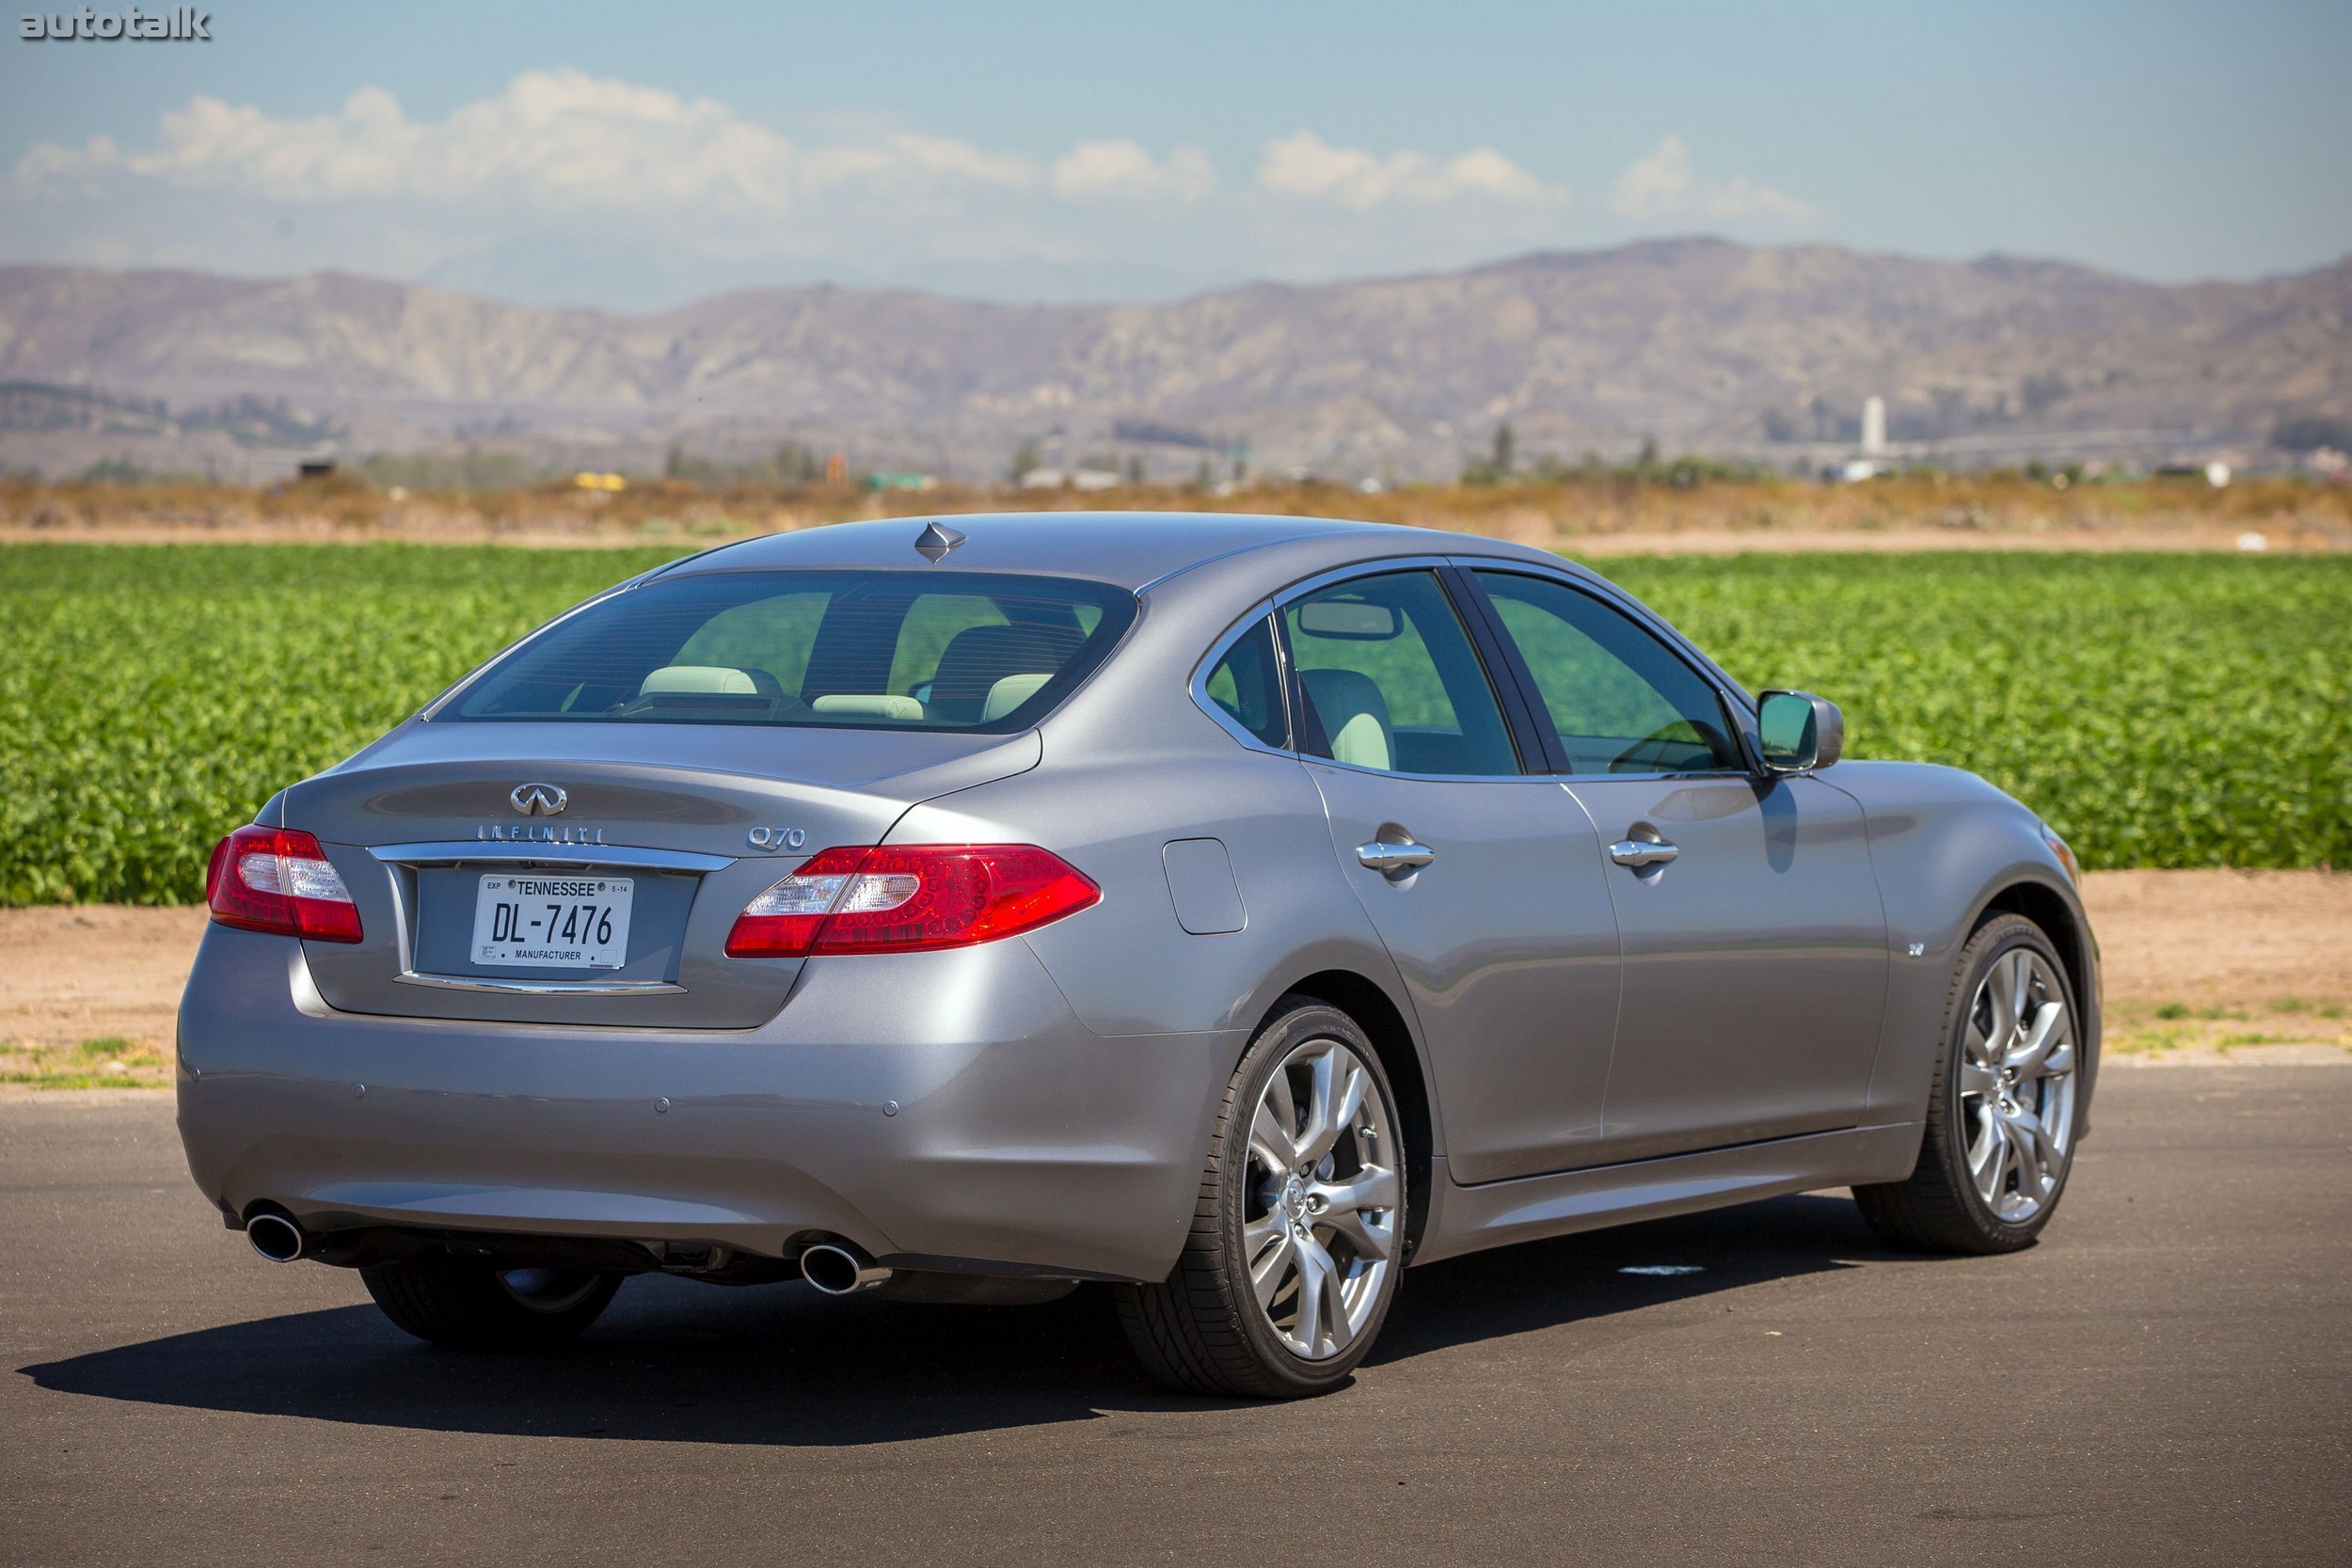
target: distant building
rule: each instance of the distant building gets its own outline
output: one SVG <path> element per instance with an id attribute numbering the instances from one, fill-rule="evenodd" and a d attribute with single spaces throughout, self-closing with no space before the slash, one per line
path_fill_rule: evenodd
<path id="1" fill-rule="evenodd" d="M 1117 487 L 1121 482 L 1121 476 L 1113 470 L 1084 468 L 1036 467 L 1028 470 L 1019 477 L 1021 487 L 1028 489 L 1071 489 L 1087 492 L 1102 491 Z"/>
<path id="2" fill-rule="evenodd" d="M 1892 466 L 1886 459 L 1885 403 L 1882 397 L 1874 394 L 1865 398 L 1860 420 L 1860 455 L 1849 458 L 1832 469 L 1824 470 L 1823 477 L 1834 477 L 1843 483 L 1859 483 L 1874 479 L 1892 471 Z"/>

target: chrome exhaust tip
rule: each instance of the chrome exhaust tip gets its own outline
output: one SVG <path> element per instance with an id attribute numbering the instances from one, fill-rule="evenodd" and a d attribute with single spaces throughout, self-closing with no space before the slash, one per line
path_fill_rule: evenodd
<path id="1" fill-rule="evenodd" d="M 816 1289 L 826 1295 L 840 1296 L 880 1287 L 891 1279 L 893 1271 L 875 1262 L 870 1257 L 846 1243 L 822 1243 L 805 1248 L 799 1260 L 803 1277 Z"/>
<path id="2" fill-rule="evenodd" d="M 309 1246 L 309 1237 L 290 1216 L 273 1212 L 255 1214 L 246 1222 L 246 1234 L 254 1251 L 268 1261 L 282 1263 L 294 1261 L 303 1257 Z"/>

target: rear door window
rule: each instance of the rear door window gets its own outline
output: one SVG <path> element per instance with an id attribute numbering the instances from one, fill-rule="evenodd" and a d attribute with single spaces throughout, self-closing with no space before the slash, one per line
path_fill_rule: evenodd
<path id="1" fill-rule="evenodd" d="M 1485 669 L 1437 577 L 1428 571 L 1405 571 L 1359 578 L 1311 594 L 1282 607 L 1282 624 L 1296 674 L 1302 751 L 1345 764 L 1381 771 L 1446 776 L 1496 776 L 1518 773 L 1518 760 Z"/>
<path id="2" fill-rule="evenodd" d="M 704 573 L 649 582 L 605 599 L 541 632 L 489 669 L 433 717 L 460 720 L 730 723 L 1008 731 L 1036 722 L 1102 659 L 1135 615 L 1133 595 L 1106 585 L 1073 579 L 983 574 L 769 571 Z"/>

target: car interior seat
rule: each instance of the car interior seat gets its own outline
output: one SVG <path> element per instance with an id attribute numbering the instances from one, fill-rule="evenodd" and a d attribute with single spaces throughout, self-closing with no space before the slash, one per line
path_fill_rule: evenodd
<path id="1" fill-rule="evenodd" d="M 1301 670 L 1300 677 L 1308 698 L 1328 741 L 1332 761 L 1386 771 L 1394 769 L 1394 748 L 1389 705 L 1375 680 L 1359 672 L 1337 669 Z"/>
<path id="2" fill-rule="evenodd" d="M 825 714 L 877 718 L 907 721 L 921 721 L 927 717 L 925 705 L 914 697 L 884 693 L 831 693 L 817 697 L 809 705 L 814 712 Z"/>
<path id="3" fill-rule="evenodd" d="M 1085 635 L 1077 626 L 1018 623 L 969 627 L 958 633 L 942 651 L 925 703 L 934 715 L 953 722 L 982 722 L 993 690 L 1009 676 L 1035 674 L 1049 678 L 1063 667 L 1084 641 Z"/>
<path id="4" fill-rule="evenodd" d="M 768 671 L 707 665 L 667 665 L 649 672 L 641 684 L 638 695 L 696 695 L 783 697 L 784 693 L 779 680 Z"/>

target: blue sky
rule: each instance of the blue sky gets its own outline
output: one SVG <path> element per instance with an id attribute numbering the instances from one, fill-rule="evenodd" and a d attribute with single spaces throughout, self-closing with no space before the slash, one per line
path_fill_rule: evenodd
<path id="1" fill-rule="evenodd" d="M 1307 279 L 1447 267 L 1524 251 L 1696 231 L 1963 259 L 1994 251 L 2065 258 L 2161 281 L 2299 271 L 2352 252 L 2352 4 L 1582 5 L 932 6 L 298 5 L 227 0 L 210 7 L 212 42 L 0 42 L 0 260 L 189 266 L 257 276 L 334 266 L 536 300 L 651 309 L 727 286 L 818 280 L 919 287 L 1007 298 L 1155 297 L 1255 277 Z"/>

